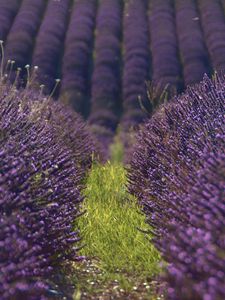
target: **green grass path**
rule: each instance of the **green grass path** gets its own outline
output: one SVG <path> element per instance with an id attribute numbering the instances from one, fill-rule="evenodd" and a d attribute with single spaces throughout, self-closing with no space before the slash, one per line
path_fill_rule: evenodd
<path id="1" fill-rule="evenodd" d="M 78 268 L 78 276 L 75 278 L 76 284 L 79 288 L 75 291 L 74 300 L 85 299 L 111 299 L 104 296 L 107 290 L 110 295 L 113 293 L 121 295 L 112 299 L 126 299 L 126 294 L 131 299 L 162 299 L 158 297 L 150 297 L 155 291 L 155 287 L 152 286 L 152 281 L 160 270 L 159 264 L 160 260 L 160 256 L 147 237 L 137 228 L 146 229 L 149 227 L 145 224 L 144 217 L 137 206 L 135 199 L 128 195 L 126 187 L 126 171 L 122 164 L 117 162 L 111 163 L 109 162 L 104 165 L 94 164 L 87 179 L 87 187 L 84 192 L 85 198 L 83 208 L 87 211 L 79 220 L 79 225 L 85 246 L 80 253 L 88 257 L 88 261 L 82 264 Z"/>

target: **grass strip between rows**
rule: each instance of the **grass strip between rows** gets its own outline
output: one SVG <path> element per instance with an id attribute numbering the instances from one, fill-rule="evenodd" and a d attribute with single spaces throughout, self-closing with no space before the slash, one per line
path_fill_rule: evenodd
<path id="1" fill-rule="evenodd" d="M 86 199 L 84 202 L 84 208 L 87 212 L 79 220 L 79 226 L 86 245 L 82 250 L 82 255 L 98 258 L 99 264 L 98 266 L 103 272 L 107 281 L 116 279 L 124 283 L 130 276 L 136 280 L 145 280 L 146 278 L 153 277 L 159 273 L 160 269 L 159 263 L 161 258 L 159 254 L 149 240 L 138 228 L 147 229 L 144 218 L 137 206 L 135 199 L 130 197 L 127 192 L 126 185 L 126 171 L 123 165 L 117 162 L 108 162 L 104 165 L 94 164 L 87 179 L 87 187 L 84 193 Z"/>

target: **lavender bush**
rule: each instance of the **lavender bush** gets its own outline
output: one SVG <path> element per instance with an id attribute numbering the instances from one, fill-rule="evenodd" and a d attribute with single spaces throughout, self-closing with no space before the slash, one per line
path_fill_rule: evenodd
<path id="1" fill-rule="evenodd" d="M 9 33 L 7 36 L 5 48 L 5 62 L 7 63 L 9 59 L 15 63 L 12 66 L 14 70 L 18 67 L 23 68 L 25 65 L 30 63 L 30 59 L 32 52 L 36 35 L 41 22 L 42 15 L 44 12 L 46 4 L 46 0 L 35 1 L 37 0 L 27 0 L 23 1 L 19 10 L 10 29 Z M 10 78 L 12 82 L 14 82 L 16 74 L 12 72 Z"/>
<path id="2" fill-rule="evenodd" d="M 182 0 L 175 0 L 176 14 L 176 25 L 178 40 L 179 50 L 181 58 L 183 69 L 183 75 L 185 86 L 199 82 L 203 79 L 203 75 L 209 73 L 209 60 L 206 46 L 201 28 L 199 15 L 197 9 L 197 5 L 195 1 L 191 0 L 186 1 Z"/>
<path id="3" fill-rule="evenodd" d="M 170 299 L 187 299 L 223 299 L 225 291 L 222 287 L 223 282 L 220 263 L 224 262 L 224 258 L 220 256 L 220 251 L 224 251 L 223 237 L 219 244 L 211 239 L 212 234 L 219 237 L 223 226 L 224 204 L 223 190 L 224 184 L 224 140 L 225 128 L 224 119 L 225 107 L 224 103 L 225 89 L 225 76 L 216 76 L 213 82 L 206 77 L 200 85 L 188 89 L 186 93 L 168 105 L 164 105 L 142 129 L 139 135 L 131 163 L 129 179 L 130 183 L 130 192 L 136 196 L 146 216 L 146 220 L 151 227 L 150 232 L 154 234 L 154 242 L 171 266 L 169 265 L 167 280 L 169 284 L 168 292 Z M 213 172 L 210 165 L 215 166 L 215 181 L 212 177 Z M 213 215 L 218 222 L 212 223 Z M 215 209 L 211 210 L 213 204 Z M 215 183 L 218 178 L 218 185 Z"/>
<path id="4" fill-rule="evenodd" d="M 1 1 L 0 6 L 0 40 L 5 40 L 6 37 L 9 31 L 15 16 L 18 10 L 20 5 L 20 1 L 16 0 L 10 0 L 6 1 Z"/>
<path id="5" fill-rule="evenodd" d="M 0 263 L 1 275 L 0 279 L 1 299 L 45 299 L 45 295 L 50 294 L 49 281 L 53 272 L 57 272 L 57 268 L 68 260 L 75 260 L 80 259 L 75 244 L 79 240 L 78 231 L 74 229 L 74 222 L 77 216 L 81 213 L 80 206 L 82 199 L 80 195 L 81 181 L 84 175 L 84 169 L 90 165 L 93 146 L 90 137 L 80 119 L 56 103 L 52 106 L 37 93 L 29 89 L 22 91 L 17 91 L 14 86 L 1 83 L 0 142 L 0 189 L 1 193 L 0 202 L 1 217 L 0 222 L 0 233 L 1 237 L 0 250 Z"/>
<path id="6" fill-rule="evenodd" d="M 39 67 L 39 71 L 36 80 L 41 84 L 45 85 L 44 89 L 45 93 L 50 94 L 54 86 L 55 82 L 55 78 L 57 78 L 59 74 L 57 74 L 60 57 L 63 50 L 63 42 L 67 27 L 67 20 L 69 16 L 70 0 L 58 1 L 53 0 L 49 0 L 47 6 L 44 16 L 42 20 L 41 25 L 35 40 L 35 45 L 34 50 L 32 56 L 32 65 L 35 66 L 35 65 Z"/>
<path id="7" fill-rule="evenodd" d="M 169 0 L 165 1 L 154 0 L 150 2 L 149 22 L 150 38 L 150 43 L 152 58 L 152 80 L 159 97 L 166 87 L 169 98 L 178 92 L 180 88 L 180 65 L 178 55 L 176 32 L 175 23 L 173 3 Z"/>
<path id="8" fill-rule="evenodd" d="M 60 103 L 51 103 L 49 110 L 51 114 L 51 118 L 50 121 L 56 132 L 63 140 L 65 145 L 72 151 L 73 158 L 83 177 L 88 169 L 91 167 L 94 154 L 96 160 L 98 155 L 101 159 L 101 154 L 102 150 L 95 139 L 90 133 L 90 129 L 83 121 L 83 120 L 79 114 L 71 110 L 66 106 Z"/>
<path id="9" fill-rule="evenodd" d="M 108 147 L 108 143 L 112 140 L 113 134 L 116 128 L 118 120 L 118 116 L 120 92 L 120 43 L 121 31 L 122 3 L 118 0 L 101 0 L 97 14 L 96 27 L 96 35 L 94 51 L 94 67 L 92 79 L 91 94 L 91 110 L 89 118 L 89 122 L 93 125 L 93 129 L 97 137 L 99 137 L 106 149 Z"/>
<path id="10" fill-rule="evenodd" d="M 169 224 L 169 229 L 167 233 L 157 245 L 162 252 L 164 257 L 169 263 L 168 272 L 165 278 L 169 284 L 168 295 L 168 299 L 179 300 L 182 294 L 182 299 L 215 299 L 222 300 L 225 296 L 225 269 L 224 271 L 225 259 L 223 254 L 225 247 L 225 191 L 224 187 L 225 179 L 225 174 L 224 135 L 221 147 L 223 151 L 207 152 L 203 157 L 205 160 L 201 169 L 196 175 L 195 183 L 191 188 L 188 184 L 185 195 L 181 198 L 176 196 L 172 200 L 174 205 L 181 200 L 186 207 L 182 211 L 186 220 L 184 223 L 177 220 L 171 220 Z M 180 212 L 180 209 L 175 209 L 176 214 Z"/>
<path id="11" fill-rule="evenodd" d="M 135 0 L 131 0 L 126 2 L 124 10 L 123 31 L 123 37 L 124 41 L 123 48 L 123 77 L 122 84 L 123 106 L 123 114 L 121 122 L 122 129 L 126 132 L 132 127 L 141 123 L 146 116 L 146 113 L 142 110 L 140 102 L 141 100 L 142 105 L 146 107 L 149 102 L 147 98 L 146 85 L 146 81 L 149 80 L 150 70 L 150 59 L 149 42 L 148 38 L 149 34 L 148 29 L 148 20 L 146 12 L 148 8 L 146 0 L 139 1 Z"/>
<path id="12" fill-rule="evenodd" d="M 213 69 L 219 71 L 225 71 L 225 18 L 220 1 L 216 0 L 198 0 L 199 8 L 201 19 L 202 26 L 204 33 L 206 42 L 211 59 Z"/>
<path id="13" fill-rule="evenodd" d="M 207 76 L 200 85 L 192 88 L 188 88 L 187 92 L 167 105 L 163 105 L 144 126 L 139 134 L 138 140 L 131 163 L 131 170 L 136 170 L 131 175 L 130 179 L 132 183 L 131 190 L 139 199 L 144 200 L 144 192 L 153 198 L 165 200 L 169 190 L 174 191 L 174 180 L 182 174 L 191 173 L 194 167 L 198 162 L 198 158 L 202 151 L 206 145 L 216 145 L 215 135 L 222 130 L 224 107 L 224 101 L 223 97 L 224 89 L 223 85 L 224 79 L 224 75 L 212 81 Z M 145 189 L 147 184 L 148 190 Z"/>
<path id="14" fill-rule="evenodd" d="M 87 115 L 88 105 L 87 101 L 90 91 L 90 82 L 91 55 L 93 46 L 95 21 L 97 6 L 97 0 L 79 0 L 74 3 L 66 36 L 62 65 L 62 81 L 60 95 L 60 100 L 65 103 L 70 104 L 76 111 Z"/>

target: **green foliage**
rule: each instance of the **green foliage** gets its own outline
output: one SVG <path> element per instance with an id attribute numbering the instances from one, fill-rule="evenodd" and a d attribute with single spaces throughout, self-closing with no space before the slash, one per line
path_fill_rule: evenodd
<path id="1" fill-rule="evenodd" d="M 119 163 L 123 161 L 124 153 L 124 146 L 118 135 L 116 135 L 114 139 L 114 143 L 111 144 L 110 148 L 110 152 L 111 162 L 114 163 Z"/>
<path id="2" fill-rule="evenodd" d="M 84 208 L 88 212 L 79 219 L 79 225 L 86 245 L 83 249 L 81 254 L 91 257 L 97 257 L 99 260 L 99 266 L 107 276 L 115 279 L 118 273 L 130 274 L 134 277 L 138 277 L 153 276 L 159 272 L 159 266 L 160 256 L 146 236 L 136 228 L 146 229 L 146 226 L 143 215 L 139 212 L 135 199 L 130 198 L 127 193 L 126 186 L 126 172 L 123 166 L 119 163 L 108 163 L 104 165 L 94 165 L 87 180 L 87 187 L 84 193 L 86 198 L 84 204 Z"/>

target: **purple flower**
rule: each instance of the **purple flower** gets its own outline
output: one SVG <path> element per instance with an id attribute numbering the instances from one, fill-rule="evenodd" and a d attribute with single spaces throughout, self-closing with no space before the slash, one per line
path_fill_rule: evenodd
<path id="1" fill-rule="evenodd" d="M 183 1 L 178 0 L 175 2 L 176 10 L 176 24 L 178 39 L 180 53 L 183 66 L 183 73 L 185 86 L 192 84 L 197 83 L 201 81 L 205 73 L 208 74 L 209 72 L 208 59 L 207 51 L 204 40 L 200 24 L 200 21 L 197 9 L 197 4 L 193 0 Z"/>
<path id="2" fill-rule="evenodd" d="M 95 131 L 97 138 L 102 142 L 107 142 L 102 146 L 107 150 L 111 139 L 101 137 L 101 132 L 111 132 L 109 136 L 113 136 L 113 132 L 115 131 L 118 121 L 118 116 L 120 109 L 120 45 L 121 29 L 122 7 L 121 1 L 109 0 L 106 1 L 101 1 L 98 9 L 96 23 L 96 35 L 94 49 L 95 53 L 94 64 L 91 87 L 91 109 L 89 118 L 89 122 L 92 126 L 97 128 L 102 127 L 106 127 L 99 130 Z"/>
<path id="3" fill-rule="evenodd" d="M 15 61 L 15 66 L 19 67 L 23 67 L 27 64 L 29 64 L 29 57 L 31 53 L 33 46 L 34 40 L 41 22 L 41 18 L 45 8 L 46 0 L 40 0 L 38 1 L 34 0 L 24 0 L 17 14 L 7 37 L 5 49 L 5 55 L 6 63 L 8 59 Z"/>
<path id="4" fill-rule="evenodd" d="M 60 99 L 62 102 L 70 104 L 78 112 L 87 115 L 88 108 L 87 110 L 88 99 L 90 92 L 90 73 L 89 75 L 91 64 L 91 53 L 93 45 L 94 35 L 95 18 L 97 7 L 97 1 L 79 0 L 74 3 L 72 10 L 68 28 L 66 33 L 65 46 L 62 63 L 62 81 L 60 93 Z"/>
<path id="5" fill-rule="evenodd" d="M 61 1 L 49 0 L 47 6 L 46 11 L 40 27 L 35 41 L 35 45 L 34 50 L 32 56 L 32 66 L 39 66 L 37 79 L 40 84 L 45 84 L 45 93 L 50 93 L 54 86 L 55 78 L 58 78 L 57 70 L 58 64 L 62 50 L 62 42 L 64 38 L 66 30 L 67 20 L 69 13 L 70 1 L 68 0 Z"/>
<path id="6" fill-rule="evenodd" d="M 4 1 L 0 3 L 0 40 L 4 40 L 6 37 L 9 31 L 12 24 L 14 18 L 19 8 L 19 1 L 17 0 L 11 0 L 7 1 Z"/>
<path id="7" fill-rule="evenodd" d="M 224 14 L 221 5 L 219 1 L 207 0 L 206 1 L 200 0 L 199 3 L 199 8 L 201 19 L 202 26 L 206 42 L 210 56 L 212 65 L 215 70 L 220 71 L 224 71 L 225 67 L 225 25 Z"/>
<path id="8" fill-rule="evenodd" d="M 147 6 L 146 1 L 130 1 L 125 4 L 125 7 L 123 25 L 124 31 L 123 33 L 124 43 L 123 47 L 124 51 L 123 61 L 124 59 L 123 78 L 122 86 L 123 102 L 123 114 L 121 122 L 122 131 L 126 132 L 133 126 L 137 126 L 146 117 L 146 113 L 142 109 L 139 101 L 141 100 L 143 105 L 147 108 L 149 102 L 147 98 L 146 82 L 149 78 L 150 70 L 150 60 L 148 23 L 147 12 L 146 14 Z M 123 136 L 123 142 L 125 143 L 126 138 Z"/>
<path id="9" fill-rule="evenodd" d="M 165 260 L 169 263 L 166 278 L 168 285 L 168 299 L 221 299 L 225 298 L 224 281 L 225 276 L 224 269 L 224 257 L 220 255 L 225 250 L 224 237 L 224 214 L 225 210 L 224 195 L 224 160 L 224 147 L 225 125 L 224 121 L 225 105 L 224 101 L 225 93 L 225 77 L 216 75 L 213 81 L 205 77 L 201 84 L 187 89 L 186 93 L 172 101 L 167 105 L 163 105 L 143 127 L 138 135 L 132 159 L 130 163 L 129 186 L 130 192 L 136 196 L 154 235 L 153 240 L 155 245 L 161 252 Z"/>
<path id="10" fill-rule="evenodd" d="M 83 199 L 80 194 L 85 171 L 90 167 L 92 154 L 94 150 L 92 139 L 79 116 L 69 111 L 61 104 L 42 99 L 39 94 L 29 89 L 15 91 L 13 87 L 7 84 L 2 84 L 1 92 L 2 96 L 0 100 L 1 107 L 0 122 L 0 188 L 0 263 L 1 275 L 0 279 L 1 299 L 5 300 L 18 298 L 29 299 L 43 299 L 51 286 L 49 280 L 58 267 L 68 260 L 75 260 L 79 259 L 77 243 L 80 239 L 78 230 L 75 229 L 74 221 L 81 212 L 80 205 Z"/>
<path id="11" fill-rule="evenodd" d="M 173 96 L 175 91 L 179 91 L 180 87 L 180 64 L 178 58 L 178 52 L 177 45 L 176 32 L 174 20 L 174 11 L 172 1 L 152 1 L 150 7 L 149 23 L 150 33 L 150 43 L 152 58 L 152 79 L 153 83 L 157 88 L 158 96 L 160 96 L 165 88 L 167 89 L 169 98 Z"/>
<path id="12" fill-rule="evenodd" d="M 225 191 L 224 187 L 225 179 L 225 157 L 223 152 L 216 153 L 207 153 L 203 167 L 197 173 L 195 183 L 192 187 L 188 187 L 186 194 L 182 197 L 185 207 L 182 211 L 186 216 L 186 220 L 184 223 L 176 220 L 169 221 L 168 231 L 158 243 L 158 247 L 162 252 L 165 259 L 170 263 L 167 271 L 166 279 L 169 285 L 168 294 L 168 299 L 180 299 L 182 294 L 182 299 L 224 299 L 225 295 L 225 273 L 224 269 L 225 259 L 222 254 L 225 248 L 225 217 Z M 177 215 L 180 209 L 175 209 Z M 174 202 L 180 199 L 173 199 Z"/>

